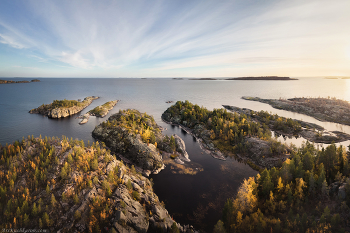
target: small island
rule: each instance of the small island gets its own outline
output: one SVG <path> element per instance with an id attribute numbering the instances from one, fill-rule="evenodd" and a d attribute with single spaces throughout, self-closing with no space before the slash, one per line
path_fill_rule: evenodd
<path id="1" fill-rule="evenodd" d="M 40 80 L 36 79 L 34 79 L 30 81 L 23 80 L 21 81 L 5 80 L 0 80 L 0 84 L 6 84 L 21 83 L 25 83 L 36 82 L 40 82 Z"/>
<path id="2" fill-rule="evenodd" d="M 115 105 L 120 101 L 118 100 L 113 100 L 115 101 L 111 101 L 107 102 L 104 104 L 96 107 L 85 114 L 77 118 L 82 118 L 82 121 L 78 124 L 84 124 L 88 122 L 90 116 L 94 116 L 103 118 L 104 117 L 108 114 L 110 110 L 112 110 Z"/>
<path id="3" fill-rule="evenodd" d="M 279 109 L 295 112 L 307 115 L 315 118 L 321 121 L 328 121 L 348 125 L 350 125 L 350 103 L 347 101 L 334 98 L 303 98 L 279 99 L 262 99 L 258 97 L 242 97 L 242 99 L 253 101 L 256 101 L 269 104 L 274 108 Z"/>
<path id="4" fill-rule="evenodd" d="M 91 96 L 90 97 L 86 97 L 82 102 L 75 100 L 54 100 L 53 103 L 49 104 L 44 104 L 39 107 L 35 109 L 30 110 L 29 113 L 34 114 L 41 114 L 50 118 L 61 118 L 70 116 L 77 113 L 81 111 L 92 103 L 92 101 L 99 98 L 100 97 Z"/>
<path id="5" fill-rule="evenodd" d="M 295 78 L 286 77 L 270 76 L 261 76 L 259 77 L 244 77 L 230 78 L 224 79 L 227 80 L 281 80 L 285 81 L 290 80 L 299 80 Z"/>

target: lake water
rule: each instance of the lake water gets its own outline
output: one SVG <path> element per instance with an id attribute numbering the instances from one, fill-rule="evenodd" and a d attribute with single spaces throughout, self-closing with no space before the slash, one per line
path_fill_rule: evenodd
<path id="1" fill-rule="evenodd" d="M 168 130 L 163 131 L 169 135 L 175 133 L 184 139 L 191 161 L 201 164 L 204 170 L 196 175 L 175 175 L 167 168 L 157 175 L 151 175 L 155 182 L 154 189 L 160 200 L 164 201 L 169 212 L 178 222 L 189 224 L 211 231 L 213 226 L 221 216 L 221 210 L 226 199 L 233 196 L 243 179 L 256 174 L 250 167 L 231 159 L 224 161 L 217 160 L 206 154 L 200 149 L 194 138 L 178 128 L 168 125 L 161 120 L 161 115 L 170 105 L 166 101 L 188 100 L 208 109 L 220 108 L 224 105 L 230 105 L 247 108 L 258 111 L 263 110 L 285 116 L 318 124 L 329 130 L 337 130 L 350 133 L 350 127 L 328 122 L 320 122 L 311 117 L 295 113 L 274 109 L 266 104 L 243 100 L 241 96 L 257 96 L 261 98 L 326 97 L 334 97 L 350 101 L 350 79 L 301 78 L 295 81 L 237 81 L 211 80 L 139 79 L 86 79 L 40 78 L 41 82 L 35 83 L 6 84 L 0 85 L 0 144 L 11 143 L 29 135 L 40 136 L 66 136 L 75 139 L 82 139 L 86 142 L 93 141 L 91 134 L 94 127 L 121 109 L 133 108 L 154 116 L 157 123 Z M 50 119 L 37 114 L 29 114 L 28 111 L 41 105 L 50 103 L 56 99 L 82 99 L 88 96 L 101 96 L 79 114 L 63 119 Z M 105 118 L 90 117 L 89 123 L 79 126 L 80 119 L 75 118 L 80 115 L 103 103 L 116 99 L 121 100 Z M 303 139 L 286 141 L 300 145 Z M 342 143 L 347 146 L 349 142 Z"/>

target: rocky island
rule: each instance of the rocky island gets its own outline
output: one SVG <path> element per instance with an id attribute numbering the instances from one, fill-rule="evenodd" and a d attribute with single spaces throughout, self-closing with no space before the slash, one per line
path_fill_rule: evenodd
<path id="1" fill-rule="evenodd" d="M 285 110 L 299 113 L 311 116 L 321 121 L 328 121 L 348 125 L 350 125 L 350 103 L 347 101 L 334 98 L 306 98 L 276 99 L 262 99 L 258 97 L 242 97 L 242 99 L 261 102 L 266 103 L 277 109 L 281 109 Z"/>
<path id="2" fill-rule="evenodd" d="M 172 156 L 179 164 L 184 164 L 184 162 L 190 162 L 187 152 L 186 152 L 183 140 L 179 137 L 172 135 L 171 137 L 165 136 L 161 133 L 161 128 L 157 125 L 152 116 L 145 114 L 133 109 L 128 109 L 126 110 L 120 110 L 119 113 L 112 115 L 108 120 L 95 127 L 92 133 L 93 137 L 105 143 L 111 150 L 114 153 L 125 161 L 128 161 L 136 166 L 143 174 L 147 176 L 151 173 L 157 173 L 164 168 L 163 157 L 168 157 Z"/>
<path id="3" fill-rule="evenodd" d="M 4 147 L 0 146 L 0 226 L 4 229 L 18 228 L 33 229 L 44 229 L 48 232 L 107 232 L 111 233 L 128 232 L 136 233 L 157 232 L 195 232 L 190 226 L 183 226 L 173 220 L 152 189 L 152 182 L 137 172 L 132 165 L 130 168 L 110 154 L 109 150 L 97 142 L 90 145 L 85 146 L 83 141 L 55 138 L 36 138 L 32 136 Z"/>
<path id="4" fill-rule="evenodd" d="M 240 108 L 233 106 L 223 105 L 224 108 L 230 111 L 235 112 L 239 114 L 244 114 L 248 117 L 262 125 L 265 124 L 273 131 L 278 135 L 282 135 L 288 137 L 303 137 L 311 142 L 320 143 L 327 143 L 327 144 L 340 142 L 350 140 L 350 135 L 342 132 L 336 131 L 328 131 L 319 125 L 289 118 L 281 117 L 276 114 L 272 115 L 265 111 L 258 112 L 248 109 L 244 108 Z"/>
<path id="5" fill-rule="evenodd" d="M 105 117 L 108 114 L 110 110 L 112 110 L 115 105 L 120 101 L 118 100 L 113 100 L 115 101 L 111 101 L 107 102 L 104 104 L 96 107 L 85 114 L 77 118 L 82 118 L 82 121 L 78 124 L 84 124 L 88 122 L 90 116 L 103 117 L 101 118 Z"/>
<path id="6" fill-rule="evenodd" d="M 271 132 L 267 125 L 261 125 L 260 123 L 252 121 L 247 115 L 243 114 L 226 112 L 226 109 L 215 109 L 211 111 L 193 104 L 187 101 L 183 102 L 179 101 L 167 109 L 162 115 L 162 119 L 166 122 L 180 127 L 190 134 L 196 137 L 203 148 L 215 158 L 225 160 L 225 157 L 232 156 L 247 163 L 254 169 L 259 170 L 262 168 L 270 168 L 276 166 L 280 166 L 285 159 L 289 157 L 290 148 L 271 137 Z"/>
<path id="7" fill-rule="evenodd" d="M 29 113 L 34 114 L 34 113 L 39 114 L 41 114 L 50 118 L 58 118 L 67 117 L 71 115 L 75 114 L 81 111 L 92 103 L 92 101 L 99 98 L 100 97 L 89 96 L 91 97 L 86 97 L 82 102 L 74 100 L 54 100 L 53 103 L 49 104 L 44 104 L 39 107 L 35 109 L 30 110 Z"/>

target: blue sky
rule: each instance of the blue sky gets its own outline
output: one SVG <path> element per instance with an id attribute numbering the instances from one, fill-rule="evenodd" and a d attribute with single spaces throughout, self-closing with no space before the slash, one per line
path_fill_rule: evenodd
<path id="1" fill-rule="evenodd" d="M 103 0 L 99 1 L 77 0 L 35 1 L 25 0 L 7 1 L 0 1 L 0 77 L 227 77 L 277 75 L 282 76 L 350 76 L 350 0 L 257 1 L 250 0 L 228 1 L 220 0 L 214 1 L 194 0 L 134 1 Z"/>

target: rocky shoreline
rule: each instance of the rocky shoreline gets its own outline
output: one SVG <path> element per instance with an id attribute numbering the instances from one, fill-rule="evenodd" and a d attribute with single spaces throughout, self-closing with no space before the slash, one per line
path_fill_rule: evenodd
<path id="1" fill-rule="evenodd" d="M 165 122 L 165 123 L 176 126 L 180 128 L 190 135 L 194 137 L 199 144 L 201 149 L 204 150 L 205 153 L 210 154 L 213 158 L 225 161 L 226 159 L 222 152 L 216 149 L 215 148 L 212 142 L 208 140 L 204 140 L 197 135 L 194 131 L 187 127 L 178 123 L 174 123 L 170 121 L 165 120 L 163 116 L 163 114 L 161 119 Z"/>
<path id="2" fill-rule="evenodd" d="M 244 96 L 242 99 L 264 103 L 271 105 L 273 108 L 285 110 L 299 113 L 307 115 L 315 118 L 318 120 L 326 122 L 326 121 L 338 123 L 348 125 L 350 125 L 350 103 L 346 101 L 333 98 L 303 98 L 281 99 L 262 99 L 258 97 L 251 97 Z"/>
<path id="3" fill-rule="evenodd" d="M 34 114 L 41 114 L 50 118 L 62 118 L 70 116 L 80 112 L 92 103 L 92 101 L 99 98 L 100 97 L 91 96 L 87 97 L 81 102 L 73 100 L 67 100 L 59 101 L 55 100 L 53 103 L 44 105 L 44 104 L 37 108 L 30 110 L 29 113 Z M 58 104 L 69 102 L 67 103 L 72 103 L 73 106 L 66 107 L 64 106 L 55 107 L 54 104 L 56 101 Z"/>

